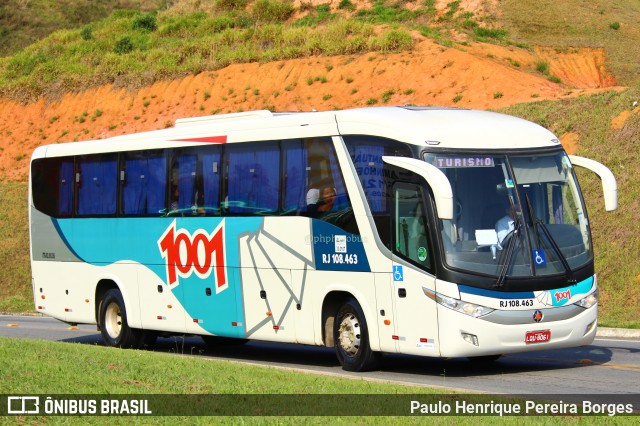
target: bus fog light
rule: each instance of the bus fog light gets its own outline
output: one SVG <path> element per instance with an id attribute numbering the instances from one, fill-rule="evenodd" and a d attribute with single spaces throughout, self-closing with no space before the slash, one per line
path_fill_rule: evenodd
<path id="1" fill-rule="evenodd" d="M 467 342 L 476 346 L 479 346 L 479 344 L 477 336 L 475 335 L 464 332 L 461 331 L 461 335 L 464 341 L 465 340 Z"/>
<path id="2" fill-rule="evenodd" d="M 597 320 L 595 320 L 586 327 L 584 335 L 586 336 L 588 334 L 593 330 L 596 324 Z"/>

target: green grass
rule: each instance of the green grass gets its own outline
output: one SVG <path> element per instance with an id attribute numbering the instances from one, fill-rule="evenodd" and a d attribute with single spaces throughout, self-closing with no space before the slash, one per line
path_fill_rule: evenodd
<path id="1" fill-rule="evenodd" d="M 33 298 L 31 286 L 29 258 L 29 238 L 27 200 L 27 183 L 0 183 L 0 205 L 5 206 L 0 212 L 0 228 L 6 232 L 0 243 L 0 258 L 4 267 L 0 268 L 0 312 L 25 312 L 34 310 Z"/>
<path id="2" fill-rule="evenodd" d="M 290 4 L 274 0 L 261 0 L 253 4 L 247 13 L 243 10 L 219 11 L 212 15 L 199 11 L 181 14 L 166 12 L 156 16 L 133 11 L 118 11 L 105 19 L 92 23 L 90 32 L 85 28 L 58 31 L 11 56 L 0 58 L 0 95 L 23 101 L 31 101 L 43 95 L 58 96 L 68 91 L 75 91 L 110 83 L 136 88 L 164 79 L 169 79 L 221 68 L 230 64 L 259 61 L 263 62 L 319 55 L 355 54 L 376 51 L 384 53 L 412 49 L 413 41 L 407 29 L 389 28 L 378 31 L 370 24 L 356 20 L 336 19 L 321 27 L 310 28 L 281 22 L 290 15 Z"/>
<path id="3" fill-rule="evenodd" d="M 607 69 L 611 71 L 621 85 L 636 85 L 640 83 L 640 28 L 637 24 L 640 16 L 640 3 L 636 0 L 621 0 L 614 2 L 606 0 L 596 0 L 588 2 L 577 0 L 556 1 L 552 0 L 542 0 L 534 2 L 525 2 L 518 0 L 505 0 L 500 3 L 502 13 L 499 19 L 502 28 L 508 32 L 510 38 L 530 46 L 538 45 L 555 47 L 561 49 L 581 47 L 604 47 L 607 55 Z M 611 23 L 615 23 L 616 28 L 611 27 Z"/>
<path id="4" fill-rule="evenodd" d="M 57 96 L 69 90 L 75 91 L 111 83 L 133 89 L 161 80 L 177 78 L 242 62 L 269 61 L 321 55 L 356 54 L 371 51 L 387 52 L 410 49 L 413 44 L 409 31 L 415 30 L 447 47 L 461 46 L 454 41 L 456 32 L 479 41 L 527 46 L 542 45 L 564 49 L 572 47 L 605 47 L 607 55 L 607 66 L 621 83 L 630 85 L 640 81 L 640 30 L 636 24 L 640 16 L 640 4 L 635 0 L 623 0 L 613 3 L 602 0 L 587 3 L 576 0 L 557 2 L 550 0 L 535 3 L 507 0 L 499 3 L 500 15 L 476 15 L 461 9 L 459 0 L 450 2 L 443 13 L 437 16 L 433 0 L 426 0 L 406 9 L 405 2 L 374 0 L 369 7 L 358 10 L 347 20 L 343 14 L 352 11 L 354 5 L 345 0 L 333 14 L 325 4 L 314 6 L 303 2 L 300 7 L 308 16 L 292 21 L 294 6 L 288 0 L 220 0 L 216 2 L 131 0 L 122 0 L 110 2 L 33 0 L 9 0 L 0 9 L 0 51 L 10 55 L 0 59 L 0 95 L 23 101 L 33 100 L 43 95 Z"/>
<path id="5" fill-rule="evenodd" d="M 178 78 L 224 67 L 230 64 L 257 61 L 265 62 L 320 55 L 349 55 L 370 52 L 393 52 L 412 49 L 413 42 L 410 31 L 417 31 L 443 45 L 450 47 L 456 46 L 454 30 L 476 40 L 509 44 L 509 32 L 503 29 L 485 27 L 482 21 L 493 22 L 493 17 L 476 18 L 472 13 L 460 11 L 458 2 L 451 2 L 445 15 L 437 19 L 433 0 L 414 4 L 410 11 L 403 2 L 377 0 L 369 7 L 358 10 L 347 20 L 343 14 L 354 7 L 345 1 L 336 12 L 331 14 L 327 4 L 312 6 L 303 2 L 300 7 L 308 16 L 292 21 L 294 6 L 288 0 L 220 1 L 215 3 L 188 1 L 157 2 L 155 11 L 142 1 L 123 1 L 112 9 L 102 9 L 82 20 L 57 27 L 58 31 L 46 30 L 47 36 L 20 50 L 0 59 L 0 95 L 24 102 L 32 101 L 42 96 L 57 97 L 68 91 L 77 91 L 111 83 L 134 89 L 162 80 Z M 141 11 L 117 9 L 130 3 L 142 4 Z M 51 2 L 38 0 L 51 6 Z"/>
<path id="6" fill-rule="evenodd" d="M 168 408 L 164 406 L 160 409 L 171 412 L 172 395 L 204 395 L 226 394 L 237 396 L 231 399 L 232 407 L 240 409 L 242 414 L 261 410 L 254 406 L 242 406 L 246 399 L 242 395 L 264 395 L 263 399 L 278 401 L 278 395 L 340 395 L 344 400 L 338 400 L 337 405 L 362 414 L 387 410 L 384 406 L 374 405 L 376 401 L 394 401 L 399 397 L 407 403 L 415 396 L 426 402 L 432 398 L 454 406 L 457 400 L 490 402 L 484 396 L 454 395 L 450 391 L 350 378 L 333 377 L 199 357 L 199 353 L 182 355 L 118 349 L 90 345 L 5 338 L 0 338 L 0 358 L 4 362 L 0 373 L 4 395 L 74 395 L 90 401 L 92 394 L 107 398 L 128 395 L 128 399 L 136 399 L 136 395 L 166 395 Z M 214 422 L 229 424 L 383 424 L 451 424 L 476 425 L 480 421 L 484 424 L 555 425 L 560 419 L 548 416 L 501 417 L 447 416 L 379 417 L 359 416 L 293 417 L 147 417 L 134 419 L 145 424 L 163 424 L 182 420 L 192 424 L 210 424 Z M 6 417 L 19 423 L 40 424 L 86 424 L 88 418 L 58 416 Z M 93 416 L 90 424 L 130 424 L 133 418 L 108 416 Z M 606 418 L 571 416 L 573 424 L 592 424 Z M 410 412 L 408 403 L 406 408 L 394 406 L 388 408 L 394 412 Z M 516 402 L 507 398 L 490 396 L 491 400 L 503 402 Z M 280 408 L 266 405 L 265 410 Z M 411 395 L 406 401 L 401 395 Z M 286 404 L 289 397 L 279 402 Z M 319 397 L 317 402 L 328 401 Z"/>
<path id="7" fill-rule="evenodd" d="M 147 11 L 156 10 L 162 3 L 155 0 L 126 0 L 106 1 L 84 0 L 6 0 L 0 3 L 0 57 L 13 54 L 44 37 L 58 30 L 68 28 L 79 28 L 88 23 L 108 17 L 114 10 L 123 9 L 133 9 Z M 89 35 L 91 30 L 85 30 Z"/>

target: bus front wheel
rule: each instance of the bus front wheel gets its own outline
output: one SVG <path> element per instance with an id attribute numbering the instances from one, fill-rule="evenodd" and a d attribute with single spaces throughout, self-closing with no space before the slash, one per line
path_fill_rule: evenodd
<path id="1" fill-rule="evenodd" d="M 334 339 L 337 357 L 344 370 L 349 371 L 368 371 L 376 368 L 379 362 L 381 353 L 372 351 L 369 344 L 368 329 L 364 314 L 360 306 L 356 300 L 351 298 L 345 301 L 341 307 L 339 308 L 334 321 Z"/>
<path id="2" fill-rule="evenodd" d="M 121 292 L 117 289 L 110 289 L 105 294 L 100 305 L 100 327 L 103 340 L 107 346 L 126 348 L 140 348 L 144 346 L 152 346 L 156 336 L 151 332 L 147 332 L 129 327 L 127 320 L 127 316 L 124 301 Z"/>

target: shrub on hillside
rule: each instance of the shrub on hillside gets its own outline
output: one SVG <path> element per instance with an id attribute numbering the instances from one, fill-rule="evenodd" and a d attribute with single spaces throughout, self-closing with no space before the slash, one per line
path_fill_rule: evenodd
<path id="1" fill-rule="evenodd" d="M 152 32 L 156 30 L 157 28 L 156 18 L 155 14 L 147 14 L 136 17 L 133 21 L 132 26 L 132 30 L 140 30 Z"/>
<path id="2" fill-rule="evenodd" d="M 93 39 L 92 28 L 91 26 L 86 26 L 84 27 L 83 27 L 80 33 L 82 39 L 87 41 Z"/>
<path id="3" fill-rule="evenodd" d="M 275 0 L 258 0 L 253 4 L 252 12 L 253 18 L 258 22 L 281 22 L 286 20 L 290 17 L 294 10 L 293 6 L 290 2 Z"/>
<path id="4" fill-rule="evenodd" d="M 413 45 L 413 40 L 410 34 L 405 31 L 395 30 L 390 30 L 383 35 L 381 40 L 377 41 L 374 46 L 378 50 L 385 52 L 395 52 L 403 50 L 410 49 Z"/>
<path id="5" fill-rule="evenodd" d="M 478 26 L 474 28 L 474 32 L 477 37 L 485 38 L 502 39 L 507 35 L 507 31 L 504 30 L 487 28 Z"/>
<path id="6" fill-rule="evenodd" d="M 133 44 L 130 37 L 126 36 L 125 36 L 116 41 L 114 48 L 114 52 L 120 54 L 125 54 L 131 52 L 133 49 Z"/>
<path id="7" fill-rule="evenodd" d="M 245 8 L 248 2 L 248 0 L 217 0 L 216 3 L 216 7 L 217 7 L 224 10 L 241 10 Z"/>

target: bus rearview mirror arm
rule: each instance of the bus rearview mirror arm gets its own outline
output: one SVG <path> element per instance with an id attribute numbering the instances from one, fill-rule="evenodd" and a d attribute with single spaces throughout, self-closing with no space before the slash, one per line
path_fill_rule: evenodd
<path id="1" fill-rule="evenodd" d="M 445 174 L 436 167 L 424 161 L 413 158 L 390 156 L 383 156 L 382 159 L 385 163 L 410 171 L 424 178 L 431 188 L 433 193 L 437 211 L 439 218 L 444 220 L 453 219 L 453 200 L 452 189 L 449 181 Z"/>
<path id="2" fill-rule="evenodd" d="M 609 168 L 594 160 L 583 157 L 573 155 L 569 155 L 569 159 L 573 165 L 585 168 L 597 174 L 601 179 L 604 196 L 605 207 L 606 211 L 611 211 L 616 210 L 618 205 L 617 194 L 617 185 L 615 177 Z"/>

